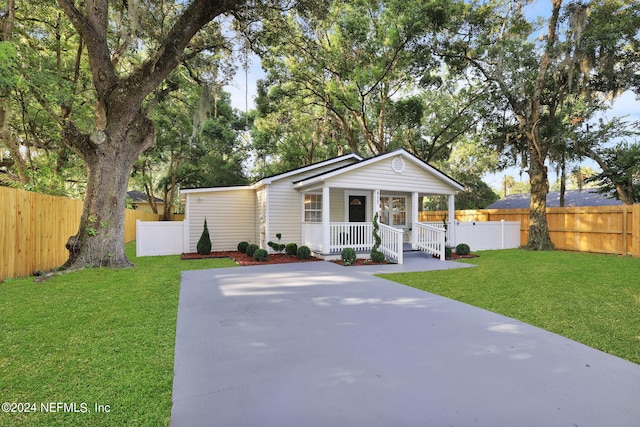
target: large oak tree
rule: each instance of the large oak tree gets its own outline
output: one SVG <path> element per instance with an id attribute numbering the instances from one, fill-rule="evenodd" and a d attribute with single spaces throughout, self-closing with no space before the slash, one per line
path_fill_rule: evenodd
<path id="1" fill-rule="evenodd" d="M 136 9 L 138 2 L 121 2 L 106 0 L 56 0 L 86 45 L 95 94 L 95 123 L 91 129 L 83 129 L 74 122 L 68 110 L 63 106 L 60 115 L 63 141 L 81 155 L 88 168 L 87 186 L 82 216 L 78 232 L 68 240 L 69 259 L 63 267 L 72 269 L 93 266 L 123 267 L 131 265 L 124 254 L 124 208 L 128 181 L 133 165 L 141 153 L 153 146 L 155 139 L 154 125 L 148 116 L 148 111 L 153 102 L 149 98 L 169 74 L 186 58 L 217 47 L 206 43 L 217 35 L 222 38 L 221 24 L 213 20 L 222 15 L 232 16 L 246 22 L 256 22 L 258 14 L 282 10 L 295 6 L 295 2 L 230 0 L 199 0 L 168 2 L 152 2 L 145 6 L 171 9 L 171 13 L 161 14 L 161 20 L 146 28 L 145 39 L 138 38 L 138 32 L 144 28 L 135 25 L 140 9 Z M 130 33 L 114 34 L 126 19 L 129 23 Z M 123 64 L 123 57 L 133 50 L 138 53 L 137 59 Z M 120 11 L 120 21 L 114 21 L 115 11 Z"/>
<path id="2" fill-rule="evenodd" d="M 470 70 L 493 87 L 496 109 L 503 111 L 503 146 L 521 155 L 530 178 L 531 192 L 529 238 L 527 247 L 540 250 L 553 248 L 546 217 L 546 196 L 549 188 L 547 166 L 553 153 L 564 152 L 558 145 L 567 144 L 568 136 L 574 134 L 581 121 L 589 119 L 607 97 L 612 98 L 636 84 L 638 40 L 638 3 L 630 0 L 594 0 L 586 2 L 564 2 L 560 0 L 549 0 L 550 14 L 537 40 L 532 37 L 538 29 L 526 16 L 523 8 L 529 3 L 525 0 L 471 3 L 469 11 L 462 19 L 463 23 L 447 43 L 443 55 L 453 67 Z"/>
<path id="3" fill-rule="evenodd" d="M 128 73 L 117 69 L 117 56 L 122 53 L 110 46 L 110 7 L 113 3 L 106 0 L 88 0 L 79 4 L 72 0 L 57 0 L 59 4 L 86 45 L 96 98 L 95 113 L 95 128 L 90 132 L 82 132 L 63 107 L 61 114 L 63 141 L 81 155 L 89 169 L 83 211 L 78 232 L 67 241 L 69 256 L 65 268 L 80 268 L 90 266 L 124 267 L 131 265 L 124 254 L 124 214 L 126 193 L 131 170 L 138 156 L 153 145 L 155 140 L 154 126 L 143 105 L 146 99 L 181 61 L 185 50 L 198 31 L 219 15 L 235 9 L 244 2 L 225 0 L 220 1 L 194 0 L 187 5 L 160 42 L 154 52 L 149 52 L 147 59 Z"/>

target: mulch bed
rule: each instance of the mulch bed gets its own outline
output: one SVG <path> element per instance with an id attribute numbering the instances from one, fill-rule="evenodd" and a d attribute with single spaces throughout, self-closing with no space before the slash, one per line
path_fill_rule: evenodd
<path id="1" fill-rule="evenodd" d="M 197 253 L 190 253 L 182 254 L 181 259 L 185 260 L 198 259 L 221 258 L 229 258 L 233 260 L 238 264 L 242 266 L 275 264 L 290 263 L 305 262 L 322 261 L 318 258 L 312 257 L 308 260 L 301 260 L 294 256 L 282 254 L 270 254 L 269 260 L 264 262 L 260 261 L 256 261 L 251 257 L 238 251 L 220 251 L 216 252 L 212 252 L 206 255 L 201 255 Z"/>
<path id="2" fill-rule="evenodd" d="M 470 258 L 475 258 L 480 256 L 475 254 L 459 255 L 455 253 L 452 253 L 451 257 L 446 258 L 446 260 L 452 260 Z M 433 255 L 434 258 L 439 258 L 439 256 Z"/>
<path id="3" fill-rule="evenodd" d="M 392 264 L 394 263 L 383 262 L 379 263 L 375 262 L 370 261 L 372 260 L 358 258 L 355 262 L 349 265 L 350 266 L 354 266 L 375 265 L 385 265 Z M 336 263 L 334 264 L 344 265 L 342 260 L 331 260 L 331 262 Z"/>
<path id="4" fill-rule="evenodd" d="M 197 253 L 185 253 L 181 255 L 181 259 L 185 260 L 200 259 L 223 258 L 229 258 L 233 260 L 238 264 L 242 266 L 289 263 L 322 261 L 323 260 L 312 256 L 309 260 L 299 260 L 297 257 L 283 254 L 270 254 L 269 261 L 264 262 L 256 261 L 251 257 L 238 251 L 218 251 L 205 255 L 201 255 Z M 378 265 L 387 265 L 387 262 L 377 263 L 367 260 L 358 258 L 351 266 Z M 475 254 L 459 255 L 453 253 L 451 257 L 446 260 L 453 260 L 465 258 L 474 258 L 479 256 Z M 332 260 L 335 264 L 343 265 L 342 260 Z M 434 255 L 433 258 L 439 258 Z"/>

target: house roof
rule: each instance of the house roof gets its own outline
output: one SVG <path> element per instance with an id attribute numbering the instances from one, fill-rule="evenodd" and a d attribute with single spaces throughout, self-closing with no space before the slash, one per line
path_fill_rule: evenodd
<path id="1" fill-rule="evenodd" d="M 355 153 L 351 153 L 325 160 L 274 175 L 265 177 L 254 183 L 248 186 L 243 185 L 239 186 L 212 187 L 208 188 L 180 189 L 180 194 L 185 194 L 211 192 L 215 192 L 241 190 L 255 189 L 265 185 L 271 184 L 274 181 L 282 179 L 323 167 L 342 162 L 351 160 L 355 162 L 360 162 L 363 158 Z"/>
<path id="2" fill-rule="evenodd" d="M 182 194 L 214 192 L 255 189 L 270 184 L 275 181 L 286 178 L 293 178 L 293 183 L 295 188 L 299 188 L 317 183 L 337 175 L 355 170 L 380 161 L 398 156 L 400 156 L 416 165 L 420 168 L 459 191 L 464 191 L 464 186 L 443 172 L 421 160 L 404 149 L 401 148 L 393 151 L 365 159 L 355 153 L 351 153 L 333 158 L 264 178 L 248 186 L 215 187 L 209 188 L 183 189 L 179 191 Z M 332 165 L 337 165 L 346 161 L 350 161 L 350 164 L 343 164 L 317 174 L 296 180 L 295 177 L 301 174 Z"/>
<path id="3" fill-rule="evenodd" d="M 203 188 L 187 189 L 180 189 L 180 194 L 204 193 L 213 192 L 231 191 L 244 190 L 248 190 L 253 188 L 253 186 L 241 185 L 236 186 L 216 187 Z"/>
<path id="4" fill-rule="evenodd" d="M 400 156 L 412 162 L 425 171 L 433 175 L 460 191 L 464 191 L 464 186 L 443 172 L 423 161 L 402 148 L 400 148 L 393 151 L 362 160 L 354 164 L 346 165 L 312 176 L 294 182 L 294 186 L 298 188 L 320 182 L 340 174 L 355 170 L 380 161 L 394 157 Z"/>
<path id="5" fill-rule="evenodd" d="M 127 196 L 131 199 L 133 203 L 148 203 L 149 201 L 147 194 L 137 191 L 133 190 L 135 191 L 129 191 L 127 192 Z M 161 199 L 157 197 L 155 197 L 155 201 L 158 202 L 163 202 L 163 199 Z"/>
<path id="6" fill-rule="evenodd" d="M 333 164 L 352 159 L 356 162 L 363 161 L 362 157 L 354 153 L 351 153 L 339 156 L 298 168 L 293 169 L 282 173 L 263 178 L 259 181 L 252 185 L 255 187 L 264 184 L 269 184 L 276 180 L 285 178 L 316 169 Z"/>
<path id="7" fill-rule="evenodd" d="M 620 201 L 612 197 L 608 197 L 598 193 L 596 189 L 586 189 L 582 190 L 569 190 L 565 192 L 565 207 L 588 206 L 606 206 L 621 205 Z M 486 207 L 486 209 L 506 209 L 529 208 L 530 198 L 530 194 L 515 194 L 509 195 L 502 199 Z M 547 207 L 559 207 L 560 191 L 556 191 L 547 193 Z"/>

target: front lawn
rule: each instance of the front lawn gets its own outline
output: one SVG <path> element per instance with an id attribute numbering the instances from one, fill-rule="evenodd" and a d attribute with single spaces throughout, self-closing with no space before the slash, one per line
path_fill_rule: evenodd
<path id="1" fill-rule="evenodd" d="M 230 259 L 180 261 L 179 256 L 135 258 L 135 246 L 133 242 L 127 245 L 127 255 L 138 268 L 119 270 L 91 269 L 57 276 L 41 283 L 34 283 L 33 278 L 8 280 L 0 285 L 0 402 L 15 402 L 13 409 L 31 412 L 15 413 L 0 412 L 0 425 L 77 426 L 123 425 L 150 426 L 168 425 L 170 420 L 175 334 L 180 275 L 182 270 L 236 266 Z"/>
<path id="2" fill-rule="evenodd" d="M 550 252 L 537 252 L 515 249 L 479 252 L 481 257 L 462 261 L 478 267 L 471 268 L 412 273 L 387 274 L 382 277 L 508 316 L 572 339 L 601 350 L 640 364 L 640 260 L 633 258 L 558 251 Z"/>

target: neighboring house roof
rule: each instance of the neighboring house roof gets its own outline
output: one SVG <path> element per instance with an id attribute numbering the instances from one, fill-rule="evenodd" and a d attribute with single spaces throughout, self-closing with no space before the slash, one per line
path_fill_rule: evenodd
<path id="1" fill-rule="evenodd" d="M 297 188 L 313 184 L 343 173 L 355 170 L 368 165 L 387 159 L 394 157 L 399 156 L 412 162 L 427 172 L 435 176 L 460 191 L 464 191 L 464 186 L 446 174 L 421 160 L 404 149 L 400 148 L 393 151 L 362 160 L 354 164 L 346 165 L 309 177 L 304 178 L 294 182 L 295 187 Z"/>
<path id="2" fill-rule="evenodd" d="M 603 206 L 622 205 L 620 201 L 612 197 L 608 197 L 598 193 L 596 189 L 586 189 L 582 190 L 569 190 L 565 192 L 565 207 L 588 206 Z M 530 194 L 515 194 L 509 195 L 502 199 L 486 207 L 486 209 L 506 209 L 529 208 L 530 200 Z M 560 191 L 554 191 L 547 194 L 547 207 L 559 207 Z"/>
<path id="3" fill-rule="evenodd" d="M 139 191 L 129 191 L 128 190 L 127 195 L 131 199 L 133 203 L 148 203 L 149 201 L 147 194 L 143 193 Z M 158 202 L 163 202 L 163 199 L 162 199 L 155 197 L 155 201 Z"/>

